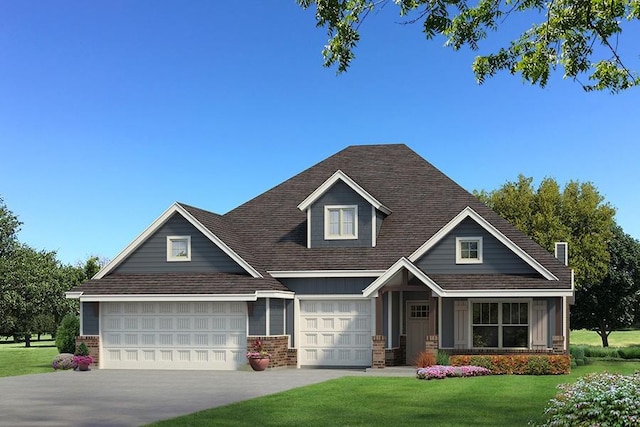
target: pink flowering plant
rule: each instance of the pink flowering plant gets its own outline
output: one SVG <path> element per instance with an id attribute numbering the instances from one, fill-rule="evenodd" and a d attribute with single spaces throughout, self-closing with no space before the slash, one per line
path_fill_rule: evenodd
<path id="1" fill-rule="evenodd" d="M 447 377 L 469 377 L 491 375 L 491 371 L 485 368 L 476 366 L 452 366 L 435 365 L 417 369 L 416 377 L 419 379 L 424 379 L 428 380 L 435 379 L 443 379 Z"/>
<path id="2" fill-rule="evenodd" d="M 270 358 L 271 354 L 265 349 L 264 344 L 261 340 L 256 339 L 253 343 L 250 351 L 248 351 L 246 357 L 249 359 L 261 359 Z"/>
<path id="3" fill-rule="evenodd" d="M 91 365 L 93 362 L 93 358 L 89 355 L 84 356 L 82 355 L 76 355 L 73 357 L 73 361 L 76 366 L 81 365 Z"/>

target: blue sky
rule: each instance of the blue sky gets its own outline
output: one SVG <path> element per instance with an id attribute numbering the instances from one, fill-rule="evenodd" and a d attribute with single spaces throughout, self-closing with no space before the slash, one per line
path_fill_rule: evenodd
<path id="1" fill-rule="evenodd" d="M 293 1 L 89 1 L 3 2 L 0 11 L 0 194 L 9 208 L 24 222 L 19 239 L 38 249 L 56 250 L 62 262 L 75 263 L 93 254 L 112 259 L 174 201 L 180 201 L 222 214 L 343 148 L 352 144 L 405 143 L 468 190 L 495 189 L 522 173 L 538 181 L 551 176 L 563 184 L 571 180 L 591 181 L 617 210 L 616 219 L 628 234 L 640 239 L 640 197 L 635 180 L 640 150 L 638 146 L 639 88 L 614 96 L 604 93 L 587 94 L 574 82 L 555 77 L 544 90 L 521 82 L 520 78 L 502 74 L 478 87 L 470 68 L 475 53 L 442 48 L 443 40 L 425 41 L 418 25 L 400 25 L 393 5 L 366 19 L 356 59 L 348 73 L 339 76 L 322 66 L 321 50 L 326 40 L 324 30 L 315 27 L 313 12 L 300 9 Z"/>

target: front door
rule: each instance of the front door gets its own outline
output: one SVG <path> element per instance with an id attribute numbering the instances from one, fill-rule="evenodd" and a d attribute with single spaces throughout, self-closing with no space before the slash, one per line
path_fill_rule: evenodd
<path id="1" fill-rule="evenodd" d="M 419 353 L 425 349 L 426 336 L 428 335 L 429 305 L 427 301 L 408 301 L 406 309 L 406 323 L 407 327 L 406 332 L 406 364 L 413 365 Z"/>

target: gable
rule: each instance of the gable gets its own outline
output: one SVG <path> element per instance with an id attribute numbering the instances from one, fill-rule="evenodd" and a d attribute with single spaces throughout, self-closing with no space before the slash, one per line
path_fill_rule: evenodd
<path id="1" fill-rule="evenodd" d="M 112 272 L 112 274 L 169 273 L 224 273 L 247 274 L 245 270 L 181 215 L 175 212 L 169 219 L 152 234 L 137 248 L 124 259 Z M 189 236 L 191 243 L 191 260 L 187 262 L 167 262 L 167 236 Z"/>
<path id="2" fill-rule="evenodd" d="M 463 220 L 433 246 L 424 255 L 413 263 L 427 274 L 512 274 L 541 276 L 538 272 L 490 233 L 471 218 L 467 217 Z M 456 238 L 478 237 L 482 238 L 482 248 L 483 258 L 482 263 L 468 264 L 460 264 L 456 262 Z"/>
<path id="3" fill-rule="evenodd" d="M 344 182 L 338 181 L 311 205 L 308 212 L 310 248 L 327 247 L 372 247 L 372 205 Z M 357 206 L 357 238 L 344 240 L 340 239 L 337 240 L 325 239 L 325 230 L 327 226 L 325 209 L 329 206 L 333 207 L 342 206 Z"/>

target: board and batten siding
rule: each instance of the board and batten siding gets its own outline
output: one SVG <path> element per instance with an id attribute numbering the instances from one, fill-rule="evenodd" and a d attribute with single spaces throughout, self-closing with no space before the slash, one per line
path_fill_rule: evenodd
<path id="1" fill-rule="evenodd" d="M 279 279 L 282 284 L 298 295 L 347 294 L 353 295 L 359 294 L 377 278 L 374 277 L 324 277 L 320 278 L 287 278 Z"/>
<path id="2" fill-rule="evenodd" d="M 169 272 L 192 273 L 219 272 L 239 274 L 247 274 L 245 270 L 183 217 L 176 213 L 161 227 L 131 254 L 115 269 L 114 274 L 137 273 L 158 273 Z M 167 262 L 167 236 L 191 236 L 191 260 L 180 262 Z"/>
<path id="3" fill-rule="evenodd" d="M 414 264 L 420 268 L 428 274 L 540 274 L 477 223 L 468 217 L 464 220 Z M 456 264 L 456 237 L 482 237 L 482 244 L 483 262 L 478 264 Z"/>
<path id="4" fill-rule="evenodd" d="M 328 190 L 310 207 L 311 211 L 311 248 L 326 247 L 372 247 L 372 212 L 371 204 L 354 191 L 348 185 L 341 181 L 339 181 Z M 358 215 L 357 224 L 358 235 L 358 239 L 347 239 L 325 240 L 325 206 L 335 206 L 337 205 L 341 206 L 346 205 L 357 205 Z"/>

